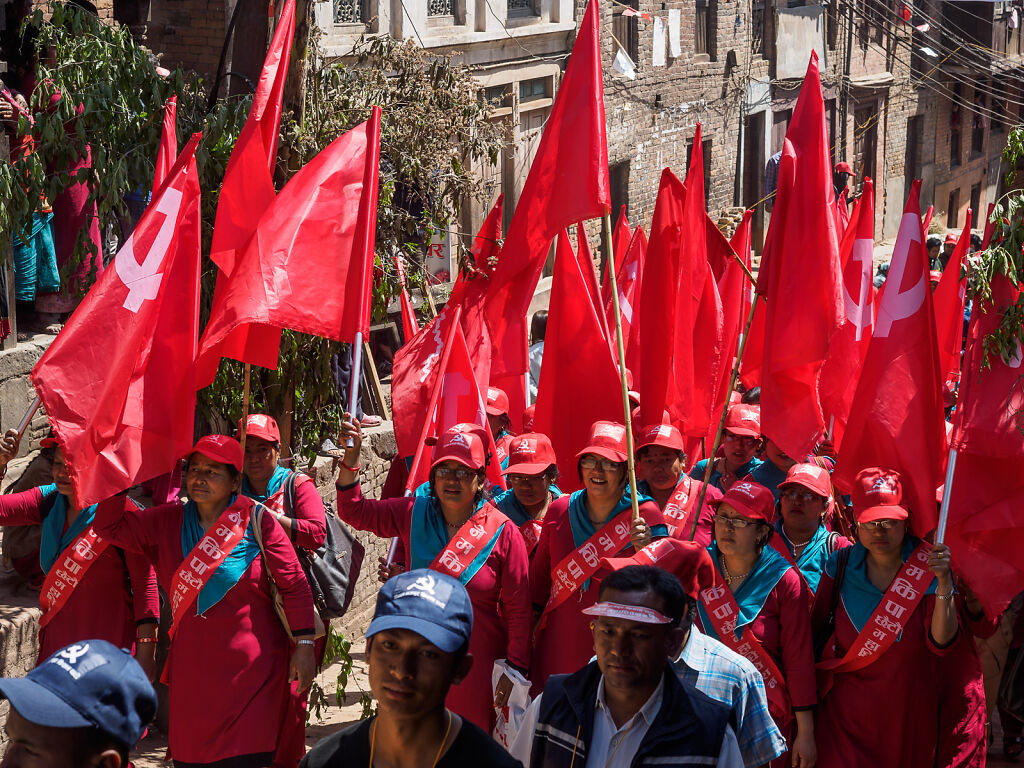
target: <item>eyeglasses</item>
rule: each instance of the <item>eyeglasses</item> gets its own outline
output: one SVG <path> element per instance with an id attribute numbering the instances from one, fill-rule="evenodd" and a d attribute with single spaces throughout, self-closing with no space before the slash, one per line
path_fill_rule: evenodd
<path id="1" fill-rule="evenodd" d="M 758 438 L 750 436 L 742 436 L 727 432 L 725 434 L 725 440 L 728 442 L 738 442 L 745 446 L 753 446 L 758 442 Z"/>
<path id="2" fill-rule="evenodd" d="M 742 529 L 752 525 L 757 525 L 760 521 L 750 520 L 743 518 L 731 518 L 720 514 L 716 514 L 713 519 L 717 523 L 730 528 L 737 529 Z"/>
<path id="3" fill-rule="evenodd" d="M 535 475 L 509 474 L 505 476 L 509 483 L 513 485 L 522 485 L 544 483 L 546 479 L 546 474 Z"/>
<path id="4" fill-rule="evenodd" d="M 615 462 L 605 458 L 601 458 L 587 455 L 580 460 L 580 468 L 587 470 L 592 470 L 599 469 L 604 472 L 610 472 L 621 466 L 622 462 Z"/>
<path id="5" fill-rule="evenodd" d="M 462 468 L 438 467 L 435 471 L 435 476 L 440 479 L 447 479 L 454 478 L 460 482 L 463 483 L 469 480 L 473 477 L 477 475 L 477 472 L 467 468 Z"/>
<path id="6" fill-rule="evenodd" d="M 805 503 L 810 503 L 816 501 L 822 501 L 823 497 L 815 493 L 808 491 L 801 491 L 788 489 L 781 492 L 781 497 L 793 501 L 801 501 Z"/>
<path id="7" fill-rule="evenodd" d="M 887 531 L 895 527 L 900 521 L 889 519 L 884 519 L 869 522 L 859 523 L 863 528 L 871 532 L 878 530 Z"/>

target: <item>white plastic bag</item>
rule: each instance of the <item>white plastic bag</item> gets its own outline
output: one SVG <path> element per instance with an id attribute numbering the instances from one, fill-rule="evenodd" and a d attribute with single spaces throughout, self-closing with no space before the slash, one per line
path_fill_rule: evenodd
<path id="1" fill-rule="evenodd" d="M 506 750 L 510 748 L 525 714 L 531 703 L 531 699 L 529 694 L 531 683 L 503 659 L 495 660 L 492 672 L 492 698 L 499 681 L 503 675 L 508 677 L 512 681 L 513 687 L 505 707 L 496 708 L 496 721 L 492 737 L 501 744 Z"/>

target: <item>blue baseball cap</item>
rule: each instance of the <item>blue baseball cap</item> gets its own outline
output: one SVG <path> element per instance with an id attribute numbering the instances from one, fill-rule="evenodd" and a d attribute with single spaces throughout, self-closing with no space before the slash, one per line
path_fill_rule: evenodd
<path id="1" fill-rule="evenodd" d="M 473 618 L 470 598 L 463 584 L 450 576 L 428 569 L 417 569 L 396 575 L 387 581 L 378 594 L 374 616 L 366 632 L 367 639 L 384 630 L 405 629 L 416 632 L 443 651 L 451 654 L 469 642 L 472 629 Z"/>
<path id="2" fill-rule="evenodd" d="M 143 670 L 130 653 L 102 640 L 85 640 L 59 650 L 22 678 L 0 678 L 0 692 L 23 719 L 41 726 L 60 728 L 95 727 L 129 748 L 138 742 L 157 711 L 157 697 Z"/>

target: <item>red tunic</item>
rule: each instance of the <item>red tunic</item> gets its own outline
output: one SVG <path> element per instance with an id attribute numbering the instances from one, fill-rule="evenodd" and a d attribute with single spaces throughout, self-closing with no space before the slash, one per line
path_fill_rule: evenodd
<path id="1" fill-rule="evenodd" d="M 935 597 L 926 595 L 906 624 L 901 637 L 880 657 L 860 671 L 835 674 L 833 684 L 819 706 L 816 724 L 816 743 L 819 751 L 818 768 L 848 768 L 853 765 L 874 768 L 902 768 L 939 765 L 935 761 L 939 719 L 938 692 L 933 657 L 947 654 L 953 646 L 942 649 L 933 644 L 929 631 Z M 841 600 L 835 612 L 837 652 L 841 657 L 853 644 L 858 634 Z M 827 573 L 822 575 L 815 601 L 815 627 L 827 619 L 834 583 Z"/>
<path id="2" fill-rule="evenodd" d="M 142 556 L 109 546 L 88 570 L 63 607 L 40 633 L 39 661 L 44 660 L 61 648 L 84 639 L 104 639 L 121 648 L 134 648 L 137 623 L 148 620 L 155 622 L 159 621 L 159 596 L 155 573 L 149 562 Z M 40 525 L 44 516 L 40 510 L 44 500 L 40 488 L 0 496 L 0 526 Z"/>
<path id="3" fill-rule="evenodd" d="M 510 520 L 504 527 L 487 559 L 466 586 L 473 608 L 473 628 L 469 649 L 475 661 L 464 682 L 451 688 L 446 701 L 449 708 L 490 733 L 493 729 L 495 715 L 491 678 L 494 661 L 503 658 L 523 669 L 529 669 L 530 657 L 531 614 L 528 582 L 528 556 L 523 538 L 517 527 Z M 338 488 L 339 516 L 354 527 L 384 537 L 400 537 L 407 551 L 411 551 L 410 531 L 414 497 L 402 497 L 378 501 L 364 499 L 357 484 L 347 489 Z"/>
<path id="4" fill-rule="evenodd" d="M 544 625 L 537 633 L 533 665 L 531 669 L 532 696 L 539 695 L 549 675 L 575 672 L 589 662 L 594 653 L 592 636 L 589 626 L 592 619 L 580 612 L 596 603 L 604 571 L 599 570 L 590 580 L 585 590 L 581 589 L 547 614 Z M 551 591 L 552 571 L 566 556 L 576 550 L 569 515 L 570 493 L 552 501 L 545 516 L 539 542 L 530 565 L 530 595 L 535 609 L 540 610 L 546 605 Z M 649 527 L 665 524 L 662 514 L 655 501 L 649 500 L 639 505 L 639 511 Z M 633 552 L 632 545 L 627 545 L 628 552 Z"/>
<path id="5" fill-rule="evenodd" d="M 198 617 L 191 605 L 177 628 L 168 659 L 170 698 L 169 754 L 178 761 L 202 764 L 237 756 L 274 753 L 289 694 L 287 675 L 292 647 L 270 600 L 270 575 L 280 591 L 290 626 L 296 631 L 314 627 L 312 598 L 306 578 L 284 531 L 271 515 L 263 515 L 261 529 L 270 573 L 266 571 L 258 555 L 240 579 L 222 599 Z M 123 510 L 119 499 L 99 505 L 95 522 L 96 532 L 127 549 L 144 554 L 154 563 L 161 586 L 169 593 L 173 577 L 182 562 L 182 505 L 177 502 L 144 510 Z"/>

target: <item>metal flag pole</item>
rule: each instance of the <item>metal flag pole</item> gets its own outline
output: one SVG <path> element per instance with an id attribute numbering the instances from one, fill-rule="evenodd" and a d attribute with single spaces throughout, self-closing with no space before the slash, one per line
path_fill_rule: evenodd
<path id="1" fill-rule="evenodd" d="M 17 429 L 18 439 L 20 441 L 24 434 L 24 433 L 41 404 L 41 398 L 37 395 L 27 410 L 20 423 Z"/>
<path id="2" fill-rule="evenodd" d="M 957 450 L 951 447 L 948 458 L 943 494 L 938 523 L 935 536 L 935 543 L 938 544 L 944 543 L 947 525 L 953 481 L 957 457 Z"/>

